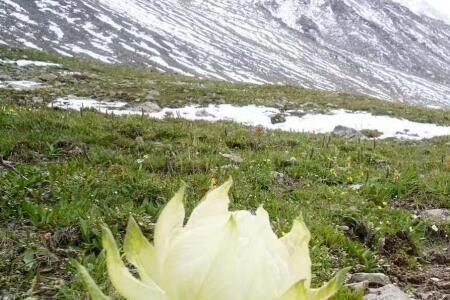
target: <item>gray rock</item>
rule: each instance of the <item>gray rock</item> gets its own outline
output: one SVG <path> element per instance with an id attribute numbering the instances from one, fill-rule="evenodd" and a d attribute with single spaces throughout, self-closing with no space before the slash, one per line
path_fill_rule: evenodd
<path id="1" fill-rule="evenodd" d="M 440 223 L 445 222 L 450 222 L 450 210 L 448 209 L 430 209 L 428 210 L 422 211 L 419 215 L 420 218 L 425 221 L 432 222 Z"/>
<path id="2" fill-rule="evenodd" d="M 346 225 L 341 225 L 343 226 L 339 226 L 337 227 L 343 231 L 349 231 L 350 229 L 350 227 Z"/>
<path id="3" fill-rule="evenodd" d="M 244 160 L 241 156 L 235 154 L 219 153 L 222 157 L 226 158 L 233 162 L 237 163 L 241 163 L 245 161 Z"/>
<path id="4" fill-rule="evenodd" d="M 10 81 L 13 79 L 8 75 L 4 74 L 0 74 L 0 81 Z"/>
<path id="5" fill-rule="evenodd" d="M 365 136 L 358 131 L 352 128 L 347 127 L 340 125 L 339 125 L 335 127 L 332 133 L 335 135 L 348 139 L 352 139 L 365 138 Z"/>
<path id="6" fill-rule="evenodd" d="M 137 105 L 135 105 L 130 109 L 138 111 L 142 111 L 145 113 L 150 113 L 159 112 L 161 109 L 161 107 L 157 104 L 153 102 L 149 101 L 148 102 L 144 102 Z"/>
<path id="7" fill-rule="evenodd" d="M 216 117 L 215 115 L 205 110 L 200 110 L 198 111 L 197 111 L 195 115 L 198 117 Z"/>
<path id="8" fill-rule="evenodd" d="M 58 79 L 58 76 L 54 74 L 48 73 L 46 73 L 41 75 L 40 74 L 39 79 L 41 79 L 42 81 L 49 82 L 54 81 Z"/>
<path id="9" fill-rule="evenodd" d="M 277 114 L 271 117 L 271 123 L 274 124 L 282 123 L 286 122 L 286 118 L 284 114 L 278 113 L 280 114 Z"/>
<path id="10" fill-rule="evenodd" d="M 345 287 L 354 291 L 359 291 L 364 290 L 364 291 L 368 289 L 369 287 L 369 282 L 367 281 L 361 281 L 363 282 L 358 282 L 347 284 L 346 283 Z"/>
<path id="11" fill-rule="evenodd" d="M 382 273 L 354 273 L 356 274 L 352 274 L 348 281 L 348 283 L 368 282 L 370 288 L 371 287 L 378 287 L 387 285 L 392 283 L 391 282 L 388 276 Z"/>
<path id="12" fill-rule="evenodd" d="M 139 136 L 137 137 L 136 137 L 135 141 L 137 146 L 140 147 L 144 147 L 145 145 L 145 143 L 143 137 Z"/>
<path id="13" fill-rule="evenodd" d="M 390 284 L 383 287 L 376 289 L 370 289 L 368 294 L 365 297 L 366 300 L 410 300 L 411 298 L 406 295 L 406 294 L 393 284 Z"/>
<path id="14" fill-rule="evenodd" d="M 41 97 L 33 97 L 32 99 L 33 103 L 38 104 L 44 103 L 43 102 L 43 98 Z"/>
<path id="15" fill-rule="evenodd" d="M 280 172 L 274 171 L 271 173 L 274 180 L 277 181 L 278 184 L 282 184 L 284 183 L 285 175 L 285 174 Z"/>
<path id="16" fill-rule="evenodd" d="M 147 94 L 144 99 L 147 101 L 152 101 L 161 94 L 160 93 L 158 90 L 150 90 Z"/>

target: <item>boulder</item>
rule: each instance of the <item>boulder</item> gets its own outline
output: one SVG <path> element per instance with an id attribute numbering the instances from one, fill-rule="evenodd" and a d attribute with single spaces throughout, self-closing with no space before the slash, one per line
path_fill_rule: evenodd
<path id="1" fill-rule="evenodd" d="M 58 79 L 58 76 L 54 74 L 48 73 L 46 73 L 41 75 L 40 74 L 39 79 L 45 82 L 49 82 L 54 81 Z"/>
<path id="2" fill-rule="evenodd" d="M 285 178 L 285 174 L 280 172 L 274 171 L 271 172 L 273 178 L 277 183 L 281 185 L 282 184 L 284 183 Z"/>
<path id="3" fill-rule="evenodd" d="M 446 222 L 450 222 L 450 210 L 448 209 L 431 209 L 423 211 L 419 214 L 420 218 L 425 221 L 439 223 Z"/>
<path id="4" fill-rule="evenodd" d="M 407 296 L 404 292 L 394 285 L 393 284 L 389 284 L 380 288 L 374 289 L 370 289 L 368 294 L 364 297 L 364 299 L 369 300 L 410 300 L 411 298 Z"/>
<path id="5" fill-rule="evenodd" d="M 140 103 L 137 105 L 133 105 L 132 110 L 141 111 L 142 111 L 145 113 L 150 113 L 159 112 L 161 109 L 161 107 L 156 103 L 149 101 L 141 103 Z"/>
<path id="6" fill-rule="evenodd" d="M 213 114 L 204 109 L 200 110 L 199 110 L 194 114 L 198 117 L 202 117 L 200 118 L 206 117 L 210 117 L 215 118 L 217 117 Z"/>
<path id="7" fill-rule="evenodd" d="M 144 99 L 147 101 L 152 101 L 161 94 L 160 93 L 158 90 L 151 90 L 147 92 L 147 94 Z"/>
<path id="8" fill-rule="evenodd" d="M 10 81 L 13 79 L 8 75 L 4 74 L 0 74 L 0 81 Z"/>
<path id="9" fill-rule="evenodd" d="M 271 123 L 274 124 L 282 123 L 286 122 L 286 118 L 284 114 L 279 113 L 271 117 Z"/>
<path id="10" fill-rule="evenodd" d="M 352 274 L 348 281 L 348 283 L 350 283 L 367 282 L 369 287 L 377 287 L 384 286 L 392 283 L 388 276 L 382 273 L 354 273 L 356 274 Z"/>
<path id="11" fill-rule="evenodd" d="M 365 138 L 365 136 L 357 130 L 352 128 L 347 127 L 340 125 L 339 125 L 335 127 L 332 133 L 332 134 L 348 139 L 352 139 Z"/>
<path id="12" fill-rule="evenodd" d="M 219 153 L 222 157 L 226 158 L 233 162 L 237 163 L 241 163 L 245 161 L 244 160 L 241 156 L 235 154 Z"/>

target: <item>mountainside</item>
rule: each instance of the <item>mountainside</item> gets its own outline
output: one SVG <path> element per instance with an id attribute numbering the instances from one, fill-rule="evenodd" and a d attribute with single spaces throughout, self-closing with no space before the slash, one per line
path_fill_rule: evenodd
<path id="1" fill-rule="evenodd" d="M 366 94 L 389 100 L 450 108 L 450 26 L 440 21 L 417 15 L 400 5 L 389 0 L 196 0 L 78 0 L 3 0 L 0 4 L 0 42 L 12 46 L 22 46 L 52 51 L 66 55 L 87 56 L 107 62 L 151 66 L 161 70 L 216 79 L 261 83 L 287 83 L 304 87 Z"/>

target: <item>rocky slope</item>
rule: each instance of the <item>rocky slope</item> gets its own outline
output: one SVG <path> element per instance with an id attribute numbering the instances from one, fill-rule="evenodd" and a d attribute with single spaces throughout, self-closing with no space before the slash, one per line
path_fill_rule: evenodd
<path id="1" fill-rule="evenodd" d="M 16 46 L 43 49 L 66 55 L 85 56 L 112 63 L 122 63 L 154 67 L 160 70 L 217 79 L 258 83 L 286 83 L 305 87 L 365 94 L 389 100 L 429 106 L 450 107 L 450 26 L 440 21 L 417 15 L 400 5 L 389 0 L 213 0 L 133 0 L 125 2 L 118 0 L 3 0 L 0 4 L 0 43 Z"/>

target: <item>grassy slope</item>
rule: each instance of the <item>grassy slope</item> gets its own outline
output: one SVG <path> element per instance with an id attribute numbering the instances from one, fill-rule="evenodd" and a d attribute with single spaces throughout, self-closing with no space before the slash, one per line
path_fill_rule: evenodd
<path id="1" fill-rule="evenodd" d="M 83 113 L 53 111 L 32 103 L 32 97 L 41 97 L 46 101 L 69 94 L 133 101 L 144 97 L 148 89 L 160 90 L 160 96 L 155 99 L 159 104 L 177 106 L 188 102 L 205 103 L 220 101 L 235 103 L 285 104 L 296 108 L 307 102 L 310 109 L 324 110 L 330 107 L 361 109 L 450 125 L 450 113 L 390 104 L 366 97 L 319 92 L 287 87 L 260 87 L 199 80 L 74 60 L 36 52 L 0 48 L 1 57 L 38 59 L 61 62 L 70 70 L 87 72 L 95 75 L 83 81 L 62 80 L 51 83 L 51 88 L 29 92 L 0 90 L 0 155 L 16 164 L 17 172 L 0 170 L 0 289 L 21 298 L 28 293 L 43 297 L 78 299 L 84 295 L 79 279 L 67 265 L 69 258 L 81 259 L 105 290 L 113 292 L 104 275 L 105 268 L 99 240 L 99 224 L 104 221 L 112 228 L 118 239 L 122 238 L 128 215 L 132 213 L 150 237 L 159 210 L 184 180 L 189 186 L 187 204 L 190 210 L 209 187 L 213 178 L 221 182 L 231 175 L 237 180 L 232 191 L 233 208 L 254 209 L 261 203 L 268 210 L 277 233 L 287 232 L 293 219 L 302 212 L 313 234 L 312 251 L 316 284 L 329 278 L 338 268 L 348 265 L 355 271 L 389 271 L 393 265 L 408 269 L 423 261 L 421 252 L 437 245 L 450 231 L 450 225 L 441 225 L 438 234 L 431 230 L 429 225 L 413 219 L 411 210 L 426 207 L 450 207 L 449 137 L 426 142 L 358 142 L 320 136 L 274 132 L 264 132 L 227 123 L 211 124 L 176 120 L 160 121 L 136 118 L 116 118 L 87 111 Z M 219 152 L 240 154 L 246 161 L 235 168 L 222 167 L 230 164 Z M 343 290 L 338 299 L 360 298 Z M 360 191 L 352 191 L 348 186 L 355 183 L 364 184 Z M 273 179 L 273 171 L 285 173 L 284 180 Z M 29 78 L 38 76 L 36 69 L 20 75 Z M 12 67 L 3 67 L 3 71 L 14 76 L 18 76 Z M 143 137 L 145 145 L 138 145 L 134 139 Z"/>

